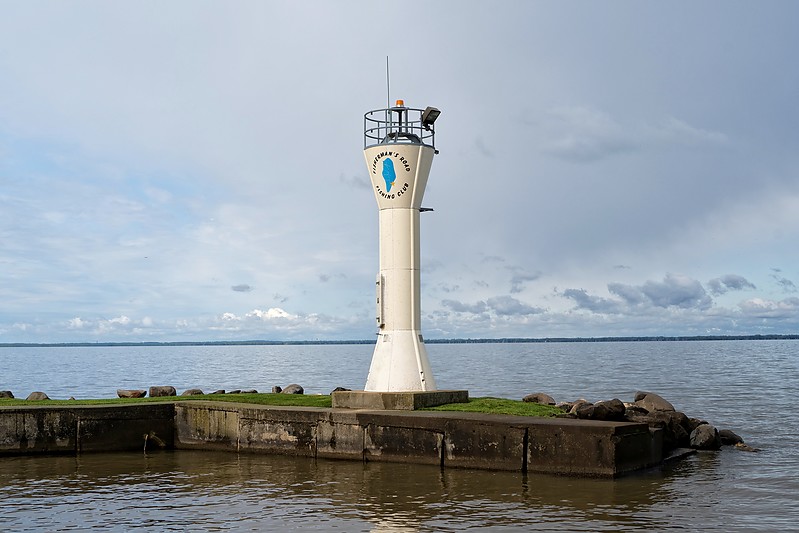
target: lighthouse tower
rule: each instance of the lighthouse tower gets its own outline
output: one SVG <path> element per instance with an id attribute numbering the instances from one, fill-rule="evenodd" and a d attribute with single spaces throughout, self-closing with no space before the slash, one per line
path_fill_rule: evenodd
<path id="1" fill-rule="evenodd" d="M 376 282 L 376 315 L 378 336 L 366 384 L 365 391 L 385 392 L 406 391 L 432 391 L 436 388 L 421 331 L 420 256 L 419 228 L 421 204 L 433 158 L 436 153 L 434 123 L 440 113 L 437 108 L 415 109 L 407 107 L 398 99 L 394 107 L 367 112 L 364 117 L 364 154 L 379 212 L 379 271 Z"/>

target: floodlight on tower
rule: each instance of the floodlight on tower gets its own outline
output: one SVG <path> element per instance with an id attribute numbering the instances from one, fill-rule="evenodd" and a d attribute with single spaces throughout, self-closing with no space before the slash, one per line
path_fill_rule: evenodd
<path id="1" fill-rule="evenodd" d="M 419 217 L 421 211 L 428 211 L 421 204 L 436 148 L 434 124 L 440 113 L 436 108 L 417 109 L 406 107 L 403 100 L 397 100 L 395 106 L 367 112 L 364 116 L 364 154 L 379 212 L 379 271 L 376 282 L 376 315 L 378 335 L 365 389 L 369 391 L 389 392 L 400 391 L 431 391 L 436 389 L 421 330 L 420 249 Z"/>

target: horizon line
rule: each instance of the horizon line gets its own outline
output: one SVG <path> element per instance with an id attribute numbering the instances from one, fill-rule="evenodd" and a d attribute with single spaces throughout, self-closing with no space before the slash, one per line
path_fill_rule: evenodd
<path id="1" fill-rule="evenodd" d="M 534 338 L 518 337 L 496 338 L 471 338 L 425 339 L 425 344 L 460 344 L 539 343 L 598 342 L 642 342 L 707 341 L 738 340 L 799 340 L 799 334 L 755 334 L 753 335 L 716 335 L 632 336 L 582 337 L 552 337 Z M 349 340 L 217 340 L 195 341 L 115 341 L 73 342 L 22 342 L 0 343 L 0 347 L 103 347 L 126 346 L 193 346 L 256 345 L 347 345 L 374 344 L 375 340 L 351 339 Z"/>

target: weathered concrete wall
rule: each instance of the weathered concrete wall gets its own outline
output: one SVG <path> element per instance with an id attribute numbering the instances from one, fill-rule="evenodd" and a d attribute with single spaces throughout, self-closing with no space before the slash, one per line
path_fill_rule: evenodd
<path id="1" fill-rule="evenodd" d="M 149 450 L 160 445 L 168 448 L 220 450 L 368 461 L 384 461 L 432 464 L 450 467 L 489 469 L 587 476 L 612 477 L 658 464 L 662 459 L 662 439 L 658 432 L 652 433 L 645 424 L 520 417 L 471 413 L 300 408 L 250 405 L 219 402 L 192 401 L 93 407 L 77 406 L 0 408 L 0 454 L 67 453 L 143 449 L 146 439 Z"/>
<path id="2" fill-rule="evenodd" d="M 144 449 L 146 441 L 149 448 L 174 447 L 174 407 L 172 403 L 119 406 L 107 406 L 21 407 L 0 409 L 0 455 L 47 453 L 71 453 L 116 450 Z"/>
<path id="3" fill-rule="evenodd" d="M 662 439 L 643 424 L 562 419 L 545 419 L 469 413 L 299 408 L 237 405 L 208 402 L 183 402 L 176 405 L 176 448 L 218 449 L 298 455 L 340 459 L 438 464 L 449 467 L 507 470 L 586 476 L 612 477 L 658 464 L 662 458 Z"/>

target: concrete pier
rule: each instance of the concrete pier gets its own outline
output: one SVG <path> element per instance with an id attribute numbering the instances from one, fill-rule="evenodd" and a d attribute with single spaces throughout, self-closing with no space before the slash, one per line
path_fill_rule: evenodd
<path id="1" fill-rule="evenodd" d="M 220 450 L 243 453 L 281 454 L 320 458 L 431 464 L 452 467 L 545 473 L 576 476 L 613 477 L 657 465 L 663 460 L 661 430 L 652 431 L 644 424 L 465 413 L 400 410 L 336 409 L 267 406 L 206 401 L 172 401 L 172 402 L 106 406 L 32 406 L 0 408 L 0 455 L 59 453 L 71 454 L 91 452 L 145 449 L 151 451 L 158 448 Z"/>

